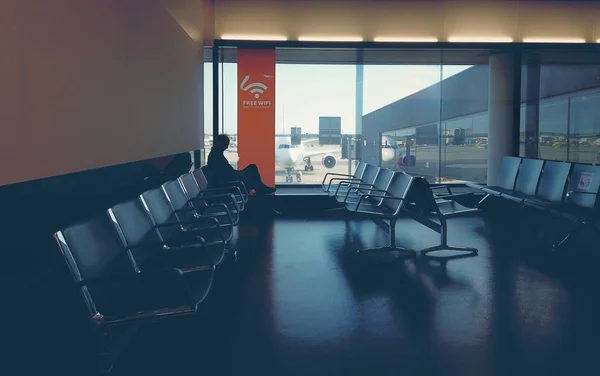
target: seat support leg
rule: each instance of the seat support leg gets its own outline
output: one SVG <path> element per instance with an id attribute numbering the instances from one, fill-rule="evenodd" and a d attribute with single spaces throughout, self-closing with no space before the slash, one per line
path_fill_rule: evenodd
<path id="1" fill-rule="evenodd" d="M 491 195 L 490 194 L 486 194 L 475 206 L 475 208 L 480 208 L 481 204 L 485 202 Z"/>
<path id="2" fill-rule="evenodd" d="M 579 233 L 584 228 L 586 224 L 585 221 L 579 221 L 571 231 L 561 240 L 557 243 L 552 245 L 552 250 L 554 251 L 558 251 L 565 243 L 569 241 L 569 239 L 573 237 Z"/>
<path id="3" fill-rule="evenodd" d="M 408 257 L 413 257 L 416 255 L 416 251 L 414 250 L 402 247 L 396 245 L 395 232 L 396 219 L 394 218 L 390 220 L 389 229 L 389 245 L 387 246 L 367 249 L 359 250 L 357 251 L 357 255 L 376 253 L 387 252 L 397 252 L 401 254 L 401 256 Z"/>
<path id="4" fill-rule="evenodd" d="M 437 246 L 426 248 L 421 251 L 421 255 L 427 257 L 438 259 L 443 259 L 460 258 L 465 257 L 474 256 L 478 255 L 478 248 L 458 246 L 448 245 L 447 238 L 447 223 L 445 218 L 442 216 L 440 217 L 441 227 L 440 225 L 441 244 Z M 429 256 L 429 254 L 437 251 L 456 251 L 465 252 L 464 254 L 441 257 L 439 256 Z"/>

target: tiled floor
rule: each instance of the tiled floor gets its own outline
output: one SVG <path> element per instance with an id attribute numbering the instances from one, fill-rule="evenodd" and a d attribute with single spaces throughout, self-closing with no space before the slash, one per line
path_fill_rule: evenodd
<path id="1" fill-rule="evenodd" d="M 491 228 L 480 218 L 459 218 L 451 220 L 449 243 L 479 247 L 479 257 L 453 260 L 445 264 L 421 259 L 401 261 L 389 257 L 356 257 L 355 249 L 386 244 L 386 236 L 373 222 L 366 220 L 279 218 L 271 221 L 241 224 L 238 242 L 240 257 L 236 265 L 223 272 L 207 313 L 203 316 L 157 324 L 142 331 L 113 371 L 118 375 L 151 374 L 232 375 L 552 375 L 598 374 L 597 355 L 599 336 L 597 278 L 591 274 L 596 268 L 585 261 L 550 262 L 548 256 L 514 245 L 515 234 Z M 409 220 L 401 220 L 397 226 L 398 244 L 418 249 L 436 244 L 437 235 L 428 229 Z"/>

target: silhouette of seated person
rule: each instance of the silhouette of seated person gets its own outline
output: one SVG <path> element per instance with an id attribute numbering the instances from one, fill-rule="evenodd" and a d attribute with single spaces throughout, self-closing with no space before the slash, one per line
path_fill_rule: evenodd
<path id="1" fill-rule="evenodd" d="M 248 191 L 254 190 L 256 195 L 267 194 L 275 192 L 276 188 L 265 185 L 262 181 L 256 164 L 251 164 L 242 170 L 235 170 L 229 163 L 224 154 L 225 150 L 229 147 L 230 141 L 228 135 L 219 135 L 214 138 L 213 145 L 209 154 L 207 162 L 207 168 L 211 171 L 213 181 L 210 182 L 211 185 L 220 186 L 231 181 L 242 181 L 245 185 Z"/>

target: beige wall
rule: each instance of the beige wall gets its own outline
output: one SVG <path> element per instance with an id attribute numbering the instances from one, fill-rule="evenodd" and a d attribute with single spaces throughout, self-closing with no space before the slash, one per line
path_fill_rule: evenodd
<path id="1" fill-rule="evenodd" d="M 194 149 L 202 145 L 202 119 L 199 106 L 202 102 L 202 81 L 201 50 L 157 0 L 2 0 L 0 4 L 0 95 L 0 185 L 161 156 Z"/>
<path id="2" fill-rule="evenodd" d="M 458 38 L 472 39 L 498 37 L 509 38 L 516 42 L 531 38 L 579 38 L 594 43 L 600 36 L 600 2 L 585 2 L 571 1 L 562 3 L 502 0 L 413 0 L 401 1 L 379 0 L 228 0 L 216 0 L 215 13 L 215 38 L 244 35 L 269 36 L 284 36 L 291 40 L 306 36 L 351 36 L 362 37 L 366 42 L 378 37 L 405 38 L 434 38 L 440 41 L 446 41 Z"/>
<path id="3" fill-rule="evenodd" d="M 214 38 L 214 4 L 215 0 L 160 0 L 165 7 L 169 12 L 178 22 L 185 31 L 189 34 L 191 38 L 199 44 L 212 45 Z"/>

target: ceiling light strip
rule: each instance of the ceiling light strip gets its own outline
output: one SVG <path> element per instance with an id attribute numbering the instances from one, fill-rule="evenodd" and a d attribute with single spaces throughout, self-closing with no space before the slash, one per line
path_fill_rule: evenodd
<path id="1" fill-rule="evenodd" d="M 301 36 L 297 38 L 300 41 L 324 42 L 362 42 L 364 39 L 361 37 L 355 36 L 357 37 L 351 36 Z"/>
<path id="2" fill-rule="evenodd" d="M 229 34 L 221 35 L 221 39 L 226 40 L 239 40 L 262 41 L 285 41 L 289 39 L 286 36 L 282 35 L 241 35 Z"/>
<path id="3" fill-rule="evenodd" d="M 452 36 L 448 37 L 448 41 L 452 43 L 509 43 L 513 42 L 513 38 L 509 37 L 481 37 L 475 36 L 471 37 L 465 36 Z"/>
<path id="4" fill-rule="evenodd" d="M 372 40 L 375 42 L 390 43 L 434 43 L 439 41 L 438 38 L 432 37 L 376 37 Z"/>
<path id="5" fill-rule="evenodd" d="M 583 38 L 523 38 L 523 42 L 526 43 L 584 43 L 587 41 Z"/>

